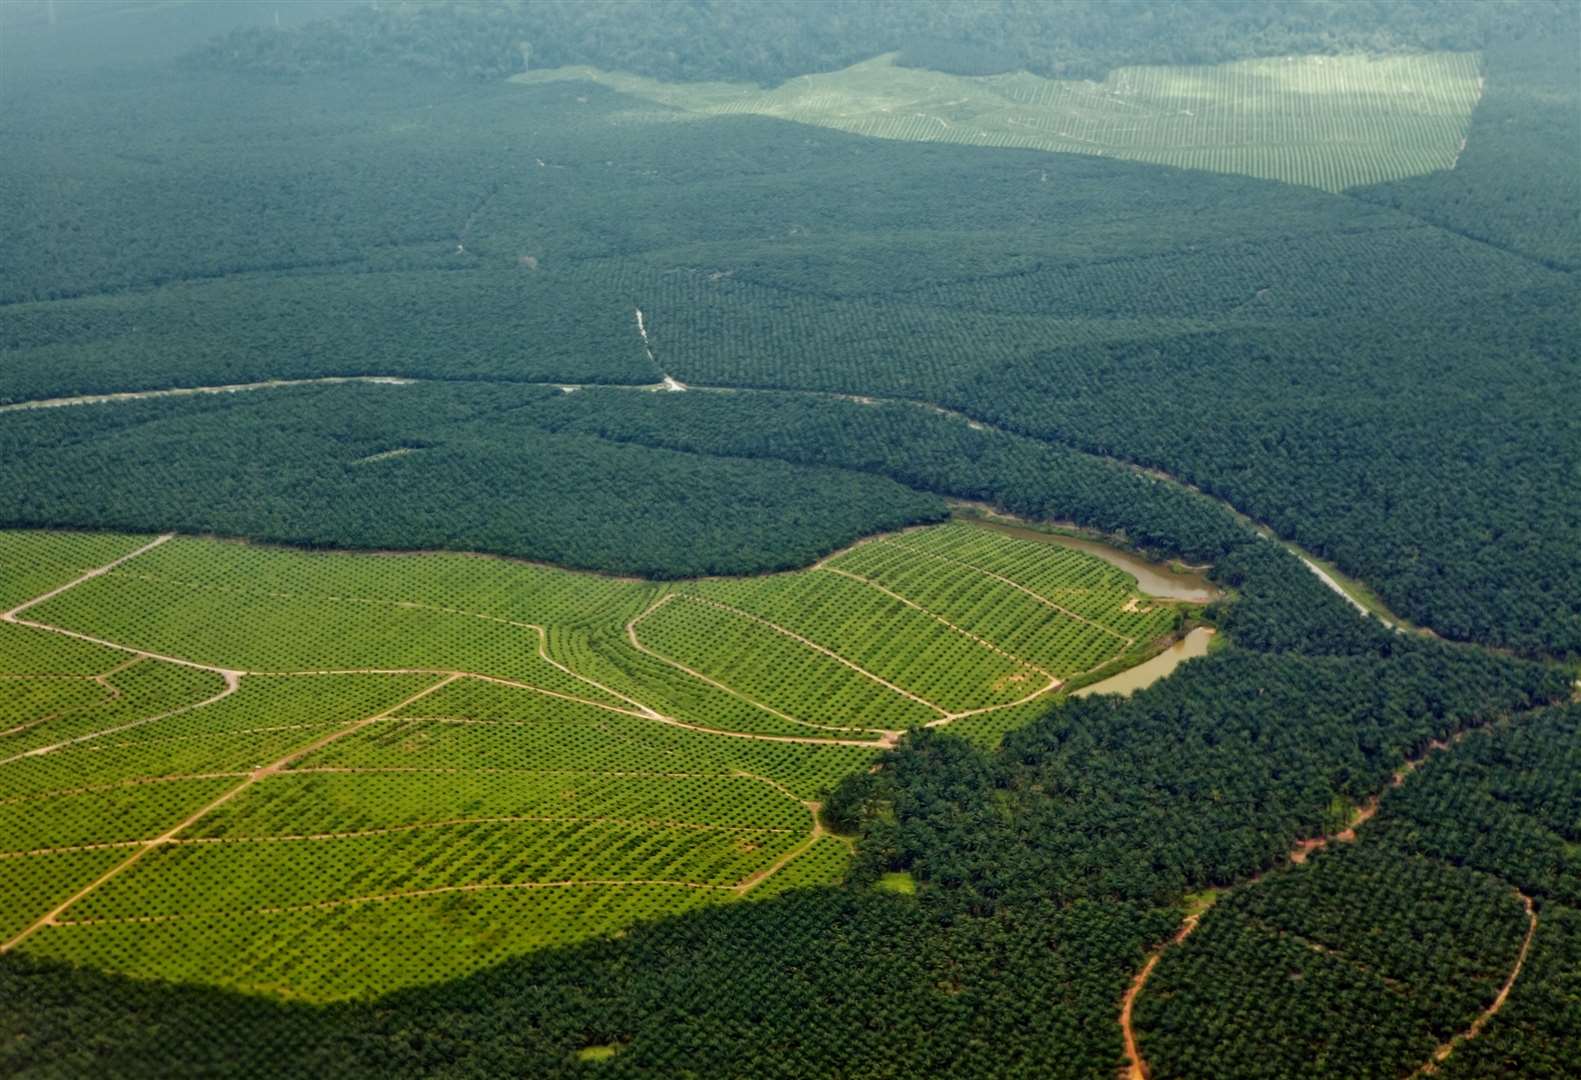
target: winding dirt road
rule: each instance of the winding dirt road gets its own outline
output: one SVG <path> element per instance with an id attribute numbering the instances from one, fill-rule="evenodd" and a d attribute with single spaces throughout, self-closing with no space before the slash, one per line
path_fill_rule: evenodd
<path id="1" fill-rule="evenodd" d="M 1132 1017 L 1135 1003 L 1159 961 L 1165 948 L 1183 943 L 1199 925 L 1201 915 L 1193 914 L 1185 917 L 1179 930 L 1170 940 L 1151 953 L 1141 969 L 1131 982 L 1122 1000 L 1120 1020 L 1128 1065 L 1126 1072 L 1127 1080 L 1147 1080 L 1149 1071 L 1145 1060 L 1142 1056 L 1136 1038 Z"/>
<path id="2" fill-rule="evenodd" d="M 1411 1074 L 1411 1078 L 1433 1074 L 1444 1061 L 1463 1043 L 1478 1036 L 1504 1006 L 1521 972 L 1537 929 L 1538 919 L 1532 897 L 1516 888 L 1515 894 L 1524 906 L 1528 927 L 1514 965 L 1493 1002 L 1476 1017 L 1467 1029 L 1441 1044 L 1434 1052 L 1428 1061 Z"/>
<path id="3" fill-rule="evenodd" d="M 659 383 L 606 383 L 522 382 L 513 385 L 553 387 L 568 392 L 591 389 L 644 391 L 687 390 L 714 393 L 749 393 L 803 396 L 873 405 L 900 405 L 925 409 L 934 414 L 961 421 L 973 429 L 1044 442 L 1031 436 L 1024 436 L 932 402 L 910 398 L 848 394 L 828 391 L 715 384 L 684 384 L 661 370 Z M 1310 555 L 1293 542 L 1278 536 L 1272 527 L 1249 516 L 1224 499 L 1208 493 L 1168 473 L 1117 458 L 1090 454 L 1067 447 L 1070 451 L 1098 458 L 1217 502 L 1261 534 L 1287 548 L 1330 589 L 1363 614 L 1371 614 L 1398 632 L 1432 633 L 1410 625 L 1391 612 L 1363 604 L 1346 585 L 1316 563 Z M 391 375 L 341 376 L 143 391 L 32 400 L 0 406 L 0 412 L 49 407 L 107 403 L 153 397 L 260 390 L 299 385 L 359 382 L 387 385 L 446 381 Z M 645 351 L 649 346 L 641 310 L 634 310 Z"/>
<path id="4" fill-rule="evenodd" d="M 1484 727 L 1460 729 L 1446 739 L 1434 739 L 1419 753 L 1402 764 L 1392 775 L 1388 784 L 1355 808 L 1343 829 L 1323 836 L 1296 841 L 1287 856 L 1287 864 L 1301 865 L 1315 852 L 1333 843 L 1350 843 L 1357 839 L 1357 830 L 1377 814 L 1384 791 L 1400 787 L 1408 776 L 1435 754 L 1447 750 L 1476 731 L 1488 730 Z M 1199 925 L 1203 913 L 1186 916 L 1178 932 L 1151 952 L 1122 999 L 1120 1022 L 1125 1047 L 1127 1080 L 1147 1080 L 1150 1071 L 1138 1044 L 1132 1017 L 1134 1005 L 1165 951 L 1184 942 Z M 1496 998 L 1478 1017 L 1468 1029 L 1440 1045 L 1430 1060 L 1413 1073 L 1412 1077 L 1430 1074 L 1461 1043 L 1476 1036 L 1503 1006 L 1523 967 L 1538 922 L 1531 898 L 1516 890 L 1527 912 L 1528 929 L 1514 965 Z M 1262 871 L 1238 885 L 1217 891 L 1219 898 L 1233 889 L 1254 886 L 1271 871 Z"/>

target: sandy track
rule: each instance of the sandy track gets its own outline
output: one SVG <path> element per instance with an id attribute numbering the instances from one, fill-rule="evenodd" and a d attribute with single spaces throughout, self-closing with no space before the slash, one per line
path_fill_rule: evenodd
<path id="1" fill-rule="evenodd" d="M 1423 750 L 1396 769 L 1385 788 L 1375 793 L 1354 809 L 1344 828 L 1328 835 L 1295 841 L 1287 857 L 1287 863 L 1299 865 L 1317 851 L 1335 842 L 1344 843 L 1354 842 L 1359 828 L 1377 814 L 1384 791 L 1401 786 L 1409 775 L 1435 754 L 1448 749 L 1482 727 L 1458 730 L 1448 738 L 1431 740 Z M 1132 1021 L 1132 1009 L 1163 953 L 1183 941 L 1197 928 L 1201 915 L 1186 916 L 1179 932 L 1151 952 L 1123 999 L 1120 1020 L 1127 1058 L 1126 1073 L 1127 1080 L 1147 1080 L 1149 1070 L 1138 1044 Z M 1536 924 L 1530 900 L 1522 894 L 1531 922 L 1515 967 L 1496 1001 L 1468 1034 L 1459 1035 L 1440 1047 L 1434 1061 L 1447 1057 L 1455 1045 L 1474 1035 L 1502 1005 L 1524 961 Z M 1270 871 L 1263 871 L 1236 885 L 1218 891 L 1220 896 L 1234 889 L 1255 885 Z"/>
<path id="2" fill-rule="evenodd" d="M 59 713 L 49 714 L 0 732 L 0 738 L 18 735 L 32 729 L 74 714 L 94 709 L 123 696 L 122 691 L 108 681 L 110 677 L 142 662 L 143 658 L 134 656 L 104 672 L 94 675 L 52 674 L 0 674 L 0 682 L 11 681 L 86 681 L 94 683 L 105 692 L 105 697 L 99 701 L 69 708 Z"/>
<path id="3" fill-rule="evenodd" d="M 173 539 L 176 533 L 165 533 L 138 548 L 103 565 L 85 572 L 73 579 L 42 594 L 23 602 L 0 615 L 0 621 L 17 622 L 20 614 L 30 608 L 47 601 L 87 581 L 109 572 L 144 553 Z"/>
<path id="4" fill-rule="evenodd" d="M 1132 1017 L 1135 1003 L 1161 958 L 1165 948 L 1182 943 L 1195 931 L 1200 921 L 1201 915 L 1189 915 L 1184 919 L 1180 928 L 1172 938 L 1149 955 L 1142 968 L 1131 982 L 1122 1000 L 1120 1019 L 1127 1061 L 1126 1080 L 1147 1080 L 1150 1074 L 1146 1061 L 1142 1056 L 1136 1038 Z"/>
<path id="5" fill-rule="evenodd" d="M 151 716 L 137 719 L 106 729 L 101 729 L 18 753 L 0 760 L 1 767 L 21 760 L 56 752 L 76 745 L 123 732 L 183 714 L 215 703 L 235 693 L 239 686 L 239 676 L 235 673 L 227 673 L 225 686 L 221 691 L 203 700 Z"/>
<path id="6" fill-rule="evenodd" d="M 1433 1074 L 1444 1061 L 1463 1043 L 1477 1037 L 1504 1006 L 1523 968 L 1538 925 L 1533 898 L 1516 888 L 1515 894 L 1523 905 L 1528 923 L 1527 930 L 1513 966 L 1493 1002 L 1477 1016 L 1465 1031 L 1457 1034 L 1436 1048 L 1430 1059 L 1411 1074 L 1411 1078 Z"/>
<path id="7" fill-rule="evenodd" d="M 110 693 L 103 699 L 68 708 L 59 712 L 46 714 L 16 725 L 0 732 L 0 739 L 17 736 L 44 725 L 53 723 L 65 717 L 99 707 L 120 696 L 119 691 L 110 686 Z M 97 683 L 102 689 L 107 687 L 100 676 L 82 676 L 79 680 Z M 0 679 L 21 681 L 29 678 L 25 676 L 4 676 Z M 49 678 L 47 675 L 38 678 Z"/>
<path id="8" fill-rule="evenodd" d="M 802 799 L 783 784 L 770 778 L 738 769 L 735 774 L 762 782 L 778 791 L 808 810 L 811 816 L 811 829 L 809 834 L 802 842 L 780 856 L 767 866 L 749 875 L 734 886 L 737 895 L 744 895 L 771 878 L 813 847 L 822 836 L 827 835 L 821 820 L 822 804 L 818 801 Z"/>
<path id="9" fill-rule="evenodd" d="M 1045 685 L 1014 701 L 984 706 L 952 713 L 937 720 L 931 721 L 924 726 L 929 728 L 942 727 L 963 719 L 1015 708 L 1029 703 L 1055 691 L 1063 684 L 1059 679 L 1049 675 L 1049 680 Z"/>
<path id="10" fill-rule="evenodd" d="M 0 405 L 0 413 L 48 408 L 124 402 L 158 398 L 231 393 L 309 385 L 327 385 L 353 383 L 380 385 L 404 385 L 418 380 L 382 375 L 378 376 L 340 376 L 264 381 L 248 383 L 124 392 L 41 399 Z"/>
<path id="11" fill-rule="evenodd" d="M 156 715 L 139 719 L 81 735 L 0 759 L 0 766 L 30 757 L 38 756 L 172 717 L 214 703 L 236 692 L 242 672 L 235 670 L 199 664 L 128 647 L 120 644 L 21 618 L 22 613 L 88 581 L 106 574 L 142 554 L 171 540 L 176 534 L 166 533 L 131 552 L 29 600 L 0 614 L 0 621 L 75 638 L 130 654 L 133 659 L 95 678 L 100 681 L 140 659 L 156 659 L 212 672 L 221 676 L 225 685 L 220 692 L 204 700 Z"/>
<path id="12" fill-rule="evenodd" d="M 776 875 L 792 862 L 810 850 L 825 833 L 822 825 L 815 813 L 813 826 L 809 836 L 795 847 L 786 852 L 769 865 L 743 879 L 732 888 L 736 895 L 743 896 Z"/>
<path id="13" fill-rule="evenodd" d="M 1346 826 L 1333 834 L 1296 841 L 1289 854 L 1289 862 L 1300 865 L 1315 852 L 1335 842 L 1348 843 L 1356 840 L 1356 830 L 1374 817 L 1379 809 L 1384 791 L 1378 791 L 1354 808 Z M 1474 729 L 1462 729 L 1446 740 L 1432 739 L 1423 750 L 1396 769 L 1385 790 L 1400 788 L 1410 774 L 1422 765 L 1434 754 L 1448 749 L 1468 736 Z M 1260 875 L 1246 883 L 1251 884 L 1260 879 Z"/>

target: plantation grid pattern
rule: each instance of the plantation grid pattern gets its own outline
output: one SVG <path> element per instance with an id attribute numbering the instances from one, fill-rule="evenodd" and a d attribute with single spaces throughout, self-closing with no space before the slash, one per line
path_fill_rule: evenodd
<path id="1" fill-rule="evenodd" d="M 955 522 L 871 538 L 796 573 L 660 584 L 462 555 L 324 555 L 195 538 L 0 532 L 0 939 L 5 947 L 143 976 L 197 980 L 326 1001 L 452 978 L 516 953 L 616 932 L 640 920 L 840 878 L 850 842 L 823 831 L 818 796 L 914 726 L 1013 720 L 1074 677 L 1145 651 L 1177 627 L 1176 608 L 1138 593 L 1134 580 L 1092 556 Z"/>
<path id="2" fill-rule="evenodd" d="M 881 138 L 1081 153 L 1284 181 L 1335 191 L 1453 168 L 1464 146 L 1473 110 L 1482 93 L 1479 57 L 1474 53 L 1443 52 L 1396 56 L 1293 56 L 1246 60 L 1211 66 L 1116 67 L 1102 82 L 1048 79 L 1025 72 L 972 78 L 895 65 L 893 56 L 881 56 L 836 72 L 800 76 L 770 90 L 735 83 L 674 83 L 583 67 L 544 70 L 515 77 L 527 83 L 586 78 L 669 108 L 632 111 L 633 122 L 667 122 L 692 116 L 763 115 Z"/>

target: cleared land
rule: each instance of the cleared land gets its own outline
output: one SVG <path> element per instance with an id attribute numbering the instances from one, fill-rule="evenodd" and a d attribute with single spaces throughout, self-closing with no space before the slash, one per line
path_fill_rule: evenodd
<path id="1" fill-rule="evenodd" d="M 867 763 L 909 725 L 954 723 L 988 732 L 1087 670 L 1140 650 L 1176 626 L 1176 609 L 1138 594 L 1133 578 L 1086 554 L 956 523 L 873 538 L 798 573 L 662 585 L 465 555 L 323 555 L 203 539 L 0 532 L 0 566 L 27 568 L 4 578 L 0 641 L 0 943 L 33 953 L 146 976 L 206 981 L 314 999 L 335 999 L 452 977 L 523 951 L 609 933 L 642 919 L 839 879 L 850 851 L 817 822 L 818 793 Z"/>
<path id="2" fill-rule="evenodd" d="M 676 84 L 585 67 L 550 69 L 517 76 L 517 81 L 592 80 L 680 112 L 641 114 L 650 121 L 689 115 L 759 114 L 881 138 L 951 142 L 1101 155 L 1187 168 L 1251 175 L 1335 191 L 1452 168 L 1461 153 L 1482 85 L 1477 54 L 1443 52 L 1404 56 L 1304 56 L 1251 60 L 1212 66 L 1153 66 L 1114 69 L 1103 82 L 1050 80 L 1024 72 L 978 78 L 896 66 L 890 53 L 836 72 L 797 77 L 770 91 L 749 84 L 713 83 Z"/>

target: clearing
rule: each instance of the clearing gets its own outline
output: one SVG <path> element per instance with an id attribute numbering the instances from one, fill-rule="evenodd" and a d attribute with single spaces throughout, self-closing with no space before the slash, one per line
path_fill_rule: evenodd
<path id="1" fill-rule="evenodd" d="M 976 78 L 896 66 L 891 53 L 834 72 L 797 77 L 771 90 L 739 83 L 670 83 L 582 66 L 541 70 L 516 76 L 514 81 L 532 83 L 571 79 L 591 80 L 667 108 L 632 114 L 644 122 L 733 114 L 763 115 L 880 138 L 950 142 L 1108 156 L 1157 164 L 1273 179 L 1335 191 L 1453 168 L 1468 135 L 1471 114 L 1481 94 L 1480 57 L 1473 53 L 1439 52 L 1413 55 L 1291 56 L 1204 66 L 1118 67 L 1100 82 L 1047 79 L 1024 72 Z"/>
<path id="2" fill-rule="evenodd" d="M 317 1001 L 365 995 L 454 977 L 529 950 L 616 932 L 640 920 L 840 879 L 850 858 L 849 842 L 825 833 L 818 818 L 820 792 L 864 767 L 908 727 L 959 723 L 968 737 L 988 738 L 1086 669 L 1138 657 L 1176 626 L 1178 609 L 1138 593 L 1135 580 L 1094 556 L 958 522 L 871 538 L 799 572 L 661 584 L 461 554 L 321 554 L 209 539 L 0 532 L 0 565 L 23 568 L 0 616 L 0 947 L 141 976 L 207 982 Z"/>

